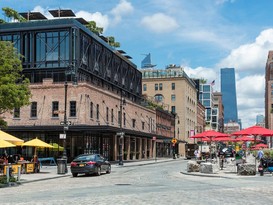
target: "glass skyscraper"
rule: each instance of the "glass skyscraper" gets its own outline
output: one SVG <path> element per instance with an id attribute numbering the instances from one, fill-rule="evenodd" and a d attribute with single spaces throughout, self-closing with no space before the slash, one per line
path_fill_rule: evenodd
<path id="1" fill-rule="evenodd" d="M 236 93 L 235 71 L 235 69 L 233 68 L 221 68 L 221 85 L 222 99 L 224 107 L 224 123 L 227 123 L 231 121 L 236 122 L 238 122 L 237 100 Z"/>

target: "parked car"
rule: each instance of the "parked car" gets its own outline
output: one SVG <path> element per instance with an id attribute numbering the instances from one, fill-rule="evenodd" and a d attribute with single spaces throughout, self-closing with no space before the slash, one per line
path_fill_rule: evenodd
<path id="1" fill-rule="evenodd" d="M 104 158 L 98 154 L 83 154 L 78 156 L 71 162 L 70 166 L 71 168 L 71 172 L 74 178 L 78 176 L 78 174 L 87 174 L 85 175 L 91 174 L 95 174 L 98 176 L 102 175 L 101 174 L 101 172 L 106 172 L 107 174 L 111 173 L 111 164 Z"/>

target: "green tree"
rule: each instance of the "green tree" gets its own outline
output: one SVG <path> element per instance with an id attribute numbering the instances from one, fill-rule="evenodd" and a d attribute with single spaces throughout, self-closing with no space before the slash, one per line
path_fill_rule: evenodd
<path id="1" fill-rule="evenodd" d="M 94 33 L 99 36 L 102 35 L 103 32 L 103 28 L 101 27 L 97 27 L 96 22 L 94 21 L 90 21 L 86 26 L 88 29 Z M 107 42 L 110 46 L 115 47 L 115 48 L 120 47 L 120 43 L 115 41 L 115 38 L 112 36 L 108 36 L 110 37 L 106 37 L 107 41 Z"/>
<path id="2" fill-rule="evenodd" d="M 14 108 L 19 108 L 25 105 L 28 105 L 31 94 L 29 86 L 29 80 L 25 78 L 22 74 L 22 67 L 20 57 L 22 57 L 13 46 L 11 42 L 4 41 L 0 41 L 0 126 L 6 125 L 6 123 L 2 117 L 1 119 L 1 115 L 7 112 L 12 112 Z"/>
<path id="3" fill-rule="evenodd" d="M 86 26 L 88 29 L 94 33 L 99 36 L 100 35 L 103 33 L 103 28 L 101 27 L 97 27 L 96 22 L 94 21 L 89 21 L 87 25 Z"/>
<path id="4" fill-rule="evenodd" d="M 6 7 L 2 8 L 2 9 L 6 17 L 11 18 L 20 22 L 25 22 L 26 20 L 25 18 L 21 16 L 18 12 L 13 9 L 8 7 Z M 0 23 L 1 21 L 1 23 L 5 23 L 5 21 L 1 19 Z"/>
<path id="5" fill-rule="evenodd" d="M 120 47 L 120 43 L 115 41 L 115 38 L 112 36 L 106 37 L 108 40 L 108 44 L 113 47 L 118 48 L 116 47 Z"/>

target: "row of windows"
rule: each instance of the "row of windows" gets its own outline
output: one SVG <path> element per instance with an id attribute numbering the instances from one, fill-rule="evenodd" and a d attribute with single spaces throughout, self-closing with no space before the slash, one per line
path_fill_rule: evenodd
<path id="1" fill-rule="evenodd" d="M 106 107 L 106 114 L 104 119 L 101 115 L 100 110 L 100 105 L 98 104 L 94 105 L 93 102 L 90 102 L 90 111 L 89 115 L 91 119 L 95 118 L 98 122 L 100 119 L 100 117 L 102 117 L 105 122 L 114 124 L 115 118 L 116 120 L 114 113 L 114 109 L 109 109 L 109 107 Z M 70 101 L 69 104 L 69 117 L 77 117 L 77 106 L 76 101 Z M 53 101 L 52 104 L 52 112 L 51 116 L 54 118 L 58 118 L 59 116 L 59 102 L 57 101 Z M 37 118 L 38 116 L 38 109 L 37 102 L 32 102 L 30 108 L 30 117 L 33 118 Z M 20 108 L 15 108 L 13 114 L 13 118 L 20 118 Z M 154 123 L 152 119 L 149 119 L 148 125 L 148 129 L 150 130 L 154 130 Z M 137 128 L 137 123 L 136 119 L 131 119 L 131 124 L 132 128 Z M 127 119 L 126 117 L 126 113 L 123 113 L 123 119 L 122 117 L 123 125 L 125 128 L 126 126 Z M 145 122 L 141 120 L 141 129 L 144 130 L 145 128 Z M 121 121 L 120 116 L 120 111 L 118 111 L 118 123 L 120 124 Z"/>
<path id="2" fill-rule="evenodd" d="M 155 86 L 154 84 L 156 92 L 158 90 L 163 90 L 163 84 L 161 83 L 157 84 L 156 82 Z M 143 84 L 143 91 L 147 91 L 147 84 Z M 171 85 L 171 89 L 174 90 L 175 90 L 175 83 L 172 83 Z"/>

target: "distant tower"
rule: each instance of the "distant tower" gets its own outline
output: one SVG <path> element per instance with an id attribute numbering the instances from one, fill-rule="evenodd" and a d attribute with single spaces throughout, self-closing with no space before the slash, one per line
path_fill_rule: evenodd
<path id="1" fill-rule="evenodd" d="M 222 97 L 224 108 L 224 123 L 227 123 L 231 121 L 234 122 L 238 122 L 237 100 L 236 93 L 235 71 L 235 69 L 233 68 L 221 68 L 221 87 Z"/>
<path id="2" fill-rule="evenodd" d="M 151 54 L 150 53 L 148 54 L 143 54 L 147 56 L 141 61 L 141 68 L 143 69 L 152 68 L 156 66 L 157 65 L 152 65 L 151 60 Z"/>

